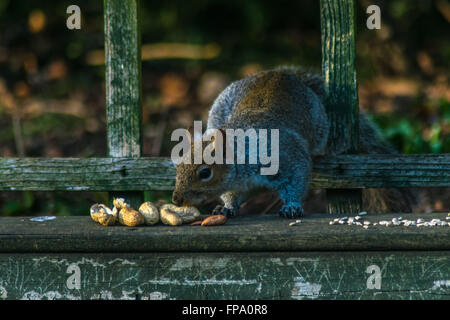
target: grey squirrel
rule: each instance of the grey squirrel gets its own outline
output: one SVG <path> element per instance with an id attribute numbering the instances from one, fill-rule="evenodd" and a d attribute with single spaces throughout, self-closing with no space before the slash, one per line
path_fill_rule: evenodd
<path id="1" fill-rule="evenodd" d="M 209 112 L 207 129 L 219 129 L 225 134 L 225 129 L 272 128 L 279 128 L 279 166 L 278 173 L 274 175 L 260 175 L 260 164 L 187 164 L 181 163 L 177 165 L 176 182 L 172 200 L 177 205 L 200 205 L 212 198 L 220 197 L 223 203 L 214 209 L 213 214 L 236 215 L 240 206 L 255 190 L 266 189 L 277 191 L 283 203 L 280 212 L 281 216 L 293 218 L 303 214 L 302 202 L 308 190 L 310 174 L 314 157 L 331 154 L 327 151 L 329 124 L 323 103 L 324 93 L 323 79 L 318 75 L 307 72 L 300 68 L 283 67 L 277 69 L 259 72 L 230 84 L 216 99 Z M 391 211 L 410 212 L 410 196 L 405 192 L 394 189 L 370 189 L 363 193 L 363 205 L 370 210 L 381 212 Z M 363 113 L 360 114 L 360 153 L 395 153 L 394 149 L 379 137 L 376 130 Z"/>

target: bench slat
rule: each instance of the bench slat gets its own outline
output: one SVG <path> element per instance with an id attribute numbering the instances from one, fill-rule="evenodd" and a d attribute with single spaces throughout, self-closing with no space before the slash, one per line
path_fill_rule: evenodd
<path id="1" fill-rule="evenodd" d="M 157 190 L 172 190 L 175 182 L 175 168 L 169 158 L 140 158 L 136 159 L 128 158 L 0 158 L 0 190 L 5 191 L 11 190 L 52 191 L 64 190 L 69 191 L 134 191 Z M 316 161 L 311 184 L 312 188 L 415 187 L 450 187 L 450 153 L 439 155 L 345 155 L 323 159 Z"/>
<path id="2" fill-rule="evenodd" d="M 212 300 L 219 299 L 232 300 L 251 299 L 450 299 L 450 257 L 447 252 L 422 252 L 310 252 L 306 253 L 284 252 L 251 253 L 247 252 L 211 253 L 97 254 L 76 253 L 72 254 L 0 254 L 0 273 L 2 277 L 0 284 L 0 299 L 122 299 L 193 299 Z M 366 272 L 369 266 L 380 267 L 380 289 L 366 284 L 373 284 L 373 274 Z M 173 312 L 173 318 L 180 318 L 181 308 Z M 227 308 L 224 304 L 223 311 L 215 314 L 225 314 Z M 269 308 L 269 315 L 275 312 Z M 166 317 L 172 314 L 169 309 Z M 79 288 L 74 287 L 78 282 Z"/>
<path id="3" fill-rule="evenodd" d="M 303 251 L 404 250 L 450 250 L 450 226 L 429 227 L 379 226 L 371 227 L 367 230 L 355 225 L 329 225 L 329 221 L 337 215 L 314 214 L 306 216 L 300 226 L 288 226 L 292 220 L 283 219 L 275 215 L 248 215 L 232 218 L 222 227 L 207 227 L 183 225 L 179 227 L 167 226 L 160 224 L 154 226 L 128 227 L 120 226 L 104 227 L 92 221 L 90 217 L 57 217 L 53 220 L 44 222 L 34 222 L 27 218 L 0 217 L 0 252 L 53 252 L 57 253 L 70 252 L 184 252 L 267 251 Z M 405 214 L 404 217 L 412 220 L 438 218 L 445 221 L 446 213 L 434 213 L 432 214 Z M 367 221 L 376 222 L 383 220 L 390 220 L 398 214 L 371 214 L 366 217 Z"/>

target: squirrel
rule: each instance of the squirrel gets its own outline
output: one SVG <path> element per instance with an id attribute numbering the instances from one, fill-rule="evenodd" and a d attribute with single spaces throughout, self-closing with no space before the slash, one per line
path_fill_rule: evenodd
<path id="1" fill-rule="evenodd" d="M 213 214 L 236 215 L 241 204 L 252 194 L 261 189 L 277 191 L 283 203 L 279 213 L 282 217 L 295 218 L 303 213 L 302 203 L 308 190 L 310 174 L 315 157 L 332 154 L 327 149 L 329 123 L 323 102 L 325 95 L 324 82 L 320 76 L 298 67 L 282 67 L 275 69 L 258 72 L 243 79 L 233 82 L 221 92 L 214 102 L 210 110 L 207 125 L 207 129 L 219 129 L 226 137 L 226 129 L 246 129 L 250 128 L 279 129 L 279 167 L 276 175 L 260 175 L 261 164 L 205 164 L 177 163 L 176 180 L 172 201 L 177 205 L 201 205 L 212 198 L 220 197 L 224 204 L 213 209 Z M 408 192 L 395 189 L 363 189 L 363 206 L 367 211 L 382 212 L 410 212 L 412 199 Z M 395 149 L 388 143 L 381 139 L 376 129 L 363 113 L 360 113 L 360 153 L 395 153 Z"/>

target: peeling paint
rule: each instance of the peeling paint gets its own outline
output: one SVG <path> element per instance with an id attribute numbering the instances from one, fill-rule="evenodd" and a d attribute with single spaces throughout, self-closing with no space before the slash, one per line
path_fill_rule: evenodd
<path id="1" fill-rule="evenodd" d="M 298 276 L 293 279 L 294 283 L 294 286 L 291 292 L 291 298 L 299 300 L 307 298 L 312 299 L 318 299 L 321 288 L 320 284 L 311 283 L 306 281 L 305 280 L 302 276 Z"/>
<path id="2" fill-rule="evenodd" d="M 157 291 L 153 292 L 151 292 L 148 298 L 150 299 L 148 300 L 162 300 L 167 299 L 168 295 L 165 293 Z"/>
<path id="3" fill-rule="evenodd" d="M 181 258 L 177 260 L 176 260 L 175 264 L 172 265 L 169 270 L 172 271 L 180 271 L 186 268 L 192 268 L 193 264 L 193 259 L 191 258 L 189 259 Z"/>
<path id="4" fill-rule="evenodd" d="M 256 284 L 259 282 L 255 279 L 249 280 L 243 279 L 239 280 L 229 279 L 216 279 L 194 280 L 190 280 L 186 279 L 182 281 L 174 279 L 164 278 L 157 279 L 149 280 L 147 282 L 152 284 L 169 285 L 195 286 L 200 285 L 245 285 Z"/>
<path id="5" fill-rule="evenodd" d="M 5 287 L 4 287 L 0 285 L 0 299 L 7 299 L 8 297 L 8 293 Z"/>
<path id="6" fill-rule="evenodd" d="M 49 291 L 42 294 L 39 293 L 33 290 L 25 293 L 20 300 L 53 300 L 62 299 L 63 295 L 56 291 Z M 65 298 L 68 299 L 67 295 Z"/>
<path id="7" fill-rule="evenodd" d="M 176 260 L 175 264 L 172 265 L 169 270 L 172 271 L 180 271 L 186 269 L 190 269 L 197 266 L 203 268 L 220 269 L 225 268 L 232 260 L 229 258 L 220 258 L 212 259 L 196 258 L 195 260 L 192 258 L 181 258 Z"/>
<path id="8" fill-rule="evenodd" d="M 450 280 L 436 280 L 438 281 L 434 281 L 431 290 L 447 289 L 449 289 L 450 287 Z"/>
<path id="9" fill-rule="evenodd" d="M 96 260 L 83 257 L 80 261 L 70 262 L 66 259 L 56 259 L 48 257 L 44 256 L 46 257 L 35 258 L 31 259 L 37 264 L 47 262 L 54 264 L 61 265 L 75 265 L 86 264 L 90 265 L 94 267 L 106 268 L 107 266 L 106 264 L 102 263 L 100 263 Z M 116 258 L 107 262 L 108 265 L 116 264 L 116 263 L 124 265 L 136 265 L 136 263 L 128 260 L 120 258 Z"/>

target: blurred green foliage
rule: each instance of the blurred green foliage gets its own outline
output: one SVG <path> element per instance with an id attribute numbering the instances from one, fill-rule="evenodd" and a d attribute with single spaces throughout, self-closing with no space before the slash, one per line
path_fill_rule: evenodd
<path id="1" fill-rule="evenodd" d="M 382 130 L 383 136 L 395 146 L 402 153 L 412 154 L 427 153 L 450 153 L 450 135 L 448 131 L 450 126 L 450 102 L 443 99 L 440 101 L 438 111 L 436 116 L 440 121 L 433 121 L 431 125 L 418 118 L 411 119 L 399 117 L 393 117 L 389 115 L 372 115 L 372 119 Z M 446 127 L 447 132 L 444 131 Z"/>

